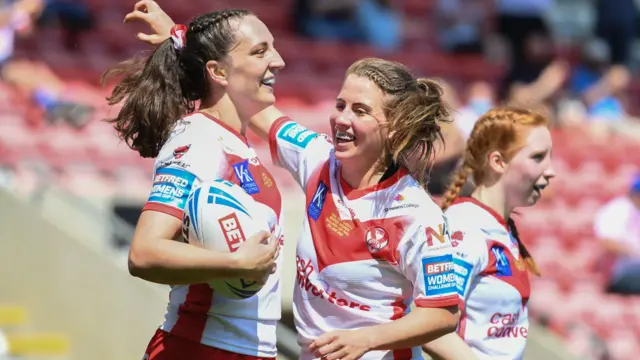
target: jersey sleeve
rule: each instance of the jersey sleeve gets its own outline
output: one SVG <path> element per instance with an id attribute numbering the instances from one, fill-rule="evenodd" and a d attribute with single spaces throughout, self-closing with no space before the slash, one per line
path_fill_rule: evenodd
<path id="1" fill-rule="evenodd" d="M 153 178 L 153 184 L 147 201 L 142 211 L 152 210 L 168 214 L 182 220 L 184 207 L 188 197 L 192 190 L 204 181 L 209 181 L 219 178 L 224 178 L 224 158 L 222 154 L 222 150 L 217 142 L 189 141 L 194 138 L 185 133 L 171 138 L 163 147 L 156 161 Z"/>
<path id="2" fill-rule="evenodd" d="M 432 221 L 417 226 L 415 231 L 404 239 L 399 245 L 400 269 L 404 275 L 413 285 L 413 296 L 416 307 L 440 308 L 458 305 L 459 300 L 456 289 L 456 277 L 454 272 L 452 248 L 448 232 L 446 219 L 441 215 L 433 217 Z"/>
<path id="3" fill-rule="evenodd" d="M 274 164 L 282 167 L 289 171 L 294 177 L 297 183 L 304 189 L 308 179 L 317 167 L 329 159 L 330 154 L 333 149 L 333 145 L 329 138 L 324 134 L 319 134 L 285 117 L 277 120 L 270 129 L 269 138 L 270 151 Z"/>
<path id="4" fill-rule="evenodd" d="M 468 295 L 471 288 L 477 276 L 486 268 L 488 261 L 488 252 L 485 237 L 481 234 L 474 231 L 468 233 L 457 229 L 452 236 L 456 239 L 454 249 L 453 259 L 454 269 L 456 276 L 456 287 L 460 298 L 464 301 Z"/>

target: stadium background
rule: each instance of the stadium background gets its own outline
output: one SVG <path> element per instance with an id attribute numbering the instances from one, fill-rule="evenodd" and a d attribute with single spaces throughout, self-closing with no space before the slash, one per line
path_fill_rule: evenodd
<path id="1" fill-rule="evenodd" d="M 142 159 L 120 142 L 109 125 L 99 121 L 118 110 L 108 108 L 104 99 L 110 88 L 101 89 L 98 78 L 104 69 L 146 48 L 134 38 L 140 26 L 122 24 L 123 15 L 132 9 L 132 0 L 88 0 L 73 2 L 76 19 L 88 20 L 71 29 L 62 21 L 48 21 L 18 37 L 11 58 L 39 69 L 47 69 L 65 86 L 60 98 L 86 110 L 87 117 L 71 116 L 65 121 L 50 121 L 48 114 L 34 105 L 31 95 L 6 81 L 0 81 L 0 330 L 0 355 L 15 359 L 140 359 L 149 338 L 162 319 L 169 289 L 129 277 L 126 269 L 127 243 L 151 184 L 152 160 Z M 640 154 L 634 116 L 640 81 L 634 77 L 624 92 L 629 116 L 622 126 L 583 119 L 564 122 L 559 110 L 573 107 L 552 105 L 555 166 L 559 176 L 536 207 L 522 211 L 519 222 L 523 238 L 542 267 L 544 276 L 534 281 L 530 310 L 533 324 L 526 359 L 635 359 L 640 357 L 640 299 L 604 293 L 605 276 L 597 266 L 602 251 L 591 230 L 594 213 L 607 200 L 625 193 L 630 176 L 640 168 Z M 327 116 L 347 65 L 359 58 L 375 55 L 401 61 L 422 75 L 441 78 L 449 84 L 448 90 L 459 98 L 462 110 L 469 86 L 480 81 L 497 90 L 508 69 L 498 47 L 486 45 L 482 54 L 453 54 L 443 50 L 438 37 L 437 0 L 404 0 L 390 3 L 403 15 L 403 41 L 395 49 L 385 52 L 370 44 L 308 39 L 295 33 L 291 19 L 291 0 L 237 1 L 160 1 L 161 6 L 177 21 L 185 22 L 196 13 L 230 6 L 248 8 L 260 16 L 275 34 L 277 47 L 289 66 L 277 79 L 278 104 L 291 117 L 313 129 L 327 131 Z M 596 14 L 594 1 L 558 0 L 544 13 L 560 57 L 574 65 L 594 30 Z M 287 173 L 275 168 L 273 173 L 287 199 L 285 260 L 291 265 L 303 212 L 301 194 Z M 294 271 L 284 271 L 285 313 L 281 337 L 281 358 L 295 358 L 295 342 L 290 327 L 291 290 L 294 285 Z M 249 137 L 263 159 L 269 159 L 266 144 Z M 632 72 L 638 59 L 632 56 L 629 62 Z"/>

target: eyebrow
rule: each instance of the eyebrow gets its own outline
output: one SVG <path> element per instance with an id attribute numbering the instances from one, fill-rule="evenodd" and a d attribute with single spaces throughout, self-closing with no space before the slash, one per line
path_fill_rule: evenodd
<path id="1" fill-rule="evenodd" d="M 359 102 L 358 103 L 354 103 L 353 105 L 361 107 L 365 110 L 369 112 L 373 112 L 373 108 L 369 105 Z M 346 101 L 344 99 L 340 98 L 336 98 L 336 101 L 339 102 L 346 103 Z"/>

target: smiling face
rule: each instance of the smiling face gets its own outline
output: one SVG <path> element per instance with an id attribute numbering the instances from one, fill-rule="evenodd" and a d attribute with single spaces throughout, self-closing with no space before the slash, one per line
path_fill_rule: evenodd
<path id="1" fill-rule="evenodd" d="M 367 167 L 373 166 L 382 156 L 387 136 L 387 130 L 385 126 L 387 120 L 383 108 L 385 101 L 385 96 L 382 90 L 373 82 L 367 78 L 352 74 L 347 76 L 337 98 L 335 107 L 330 117 L 331 132 L 335 146 L 335 156 L 344 166 Z"/>
<path id="2" fill-rule="evenodd" d="M 230 25 L 238 29 L 234 33 L 236 42 L 232 47 L 228 55 L 220 64 L 222 71 L 220 83 L 225 87 L 226 92 L 239 110 L 249 113 L 254 113 L 275 102 L 275 97 L 273 87 L 275 83 L 275 76 L 278 71 L 284 68 L 285 64 L 280 55 L 274 47 L 274 38 L 265 24 L 252 14 L 232 21 Z"/>

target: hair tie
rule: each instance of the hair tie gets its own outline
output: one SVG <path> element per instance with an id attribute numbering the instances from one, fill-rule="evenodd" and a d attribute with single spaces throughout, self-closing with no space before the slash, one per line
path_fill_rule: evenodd
<path id="1" fill-rule="evenodd" d="M 186 38 L 187 26 L 180 24 L 175 24 L 170 31 L 170 38 L 172 42 L 175 49 L 180 50 L 185 47 L 186 43 Z"/>

